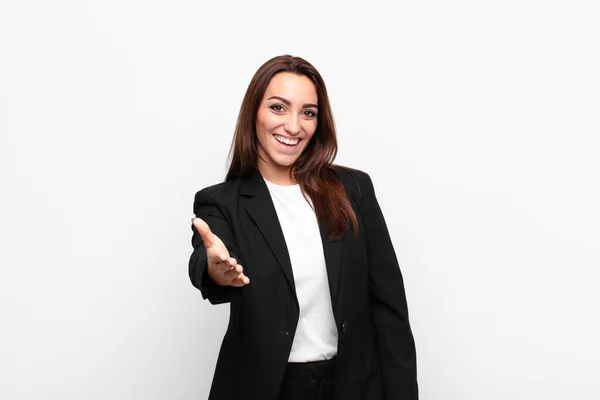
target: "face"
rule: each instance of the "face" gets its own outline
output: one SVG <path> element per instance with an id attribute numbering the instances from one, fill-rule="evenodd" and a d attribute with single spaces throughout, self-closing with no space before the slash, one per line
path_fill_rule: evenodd
<path id="1" fill-rule="evenodd" d="M 273 76 L 260 103 L 257 114 L 256 129 L 259 155 L 258 166 L 264 176 L 277 177 L 282 177 L 289 173 L 290 168 L 308 144 L 317 128 L 318 97 L 315 85 L 308 77 L 294 73 L 282 72 Z"/>

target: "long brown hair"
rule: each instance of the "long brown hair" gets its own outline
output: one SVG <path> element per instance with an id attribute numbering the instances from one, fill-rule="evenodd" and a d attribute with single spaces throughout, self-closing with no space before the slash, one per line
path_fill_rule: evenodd
<path id="1" fill-rule="evenodd" d="M 330 240 L 340 239 L 352 224 L 355 237 L 358 231 L 358 221 L 341 182 L 334 171 L 344 167 L 333 164 L 337 151 L 337 141 L 333 117 L 325 84 L 319 72 L 308 62 L 302 58 L 289 55 L 282 55 L 270 59 L 260 67 L 252 78 L 242 102 L 229 155 L 231 162 L 226 177 L 226 182 L 257 169 L 258 150 L 257 145 L 256 124 L 258 108 L 268 85 L 275 74 L 282 72 L 290 72 L 305 76 L 312 80 L 316 88 L 319 108 L 317 128 L 309 143 L 290 169 L 290 177 L 298 181 L 302 192 L 309 196 L 312 201 L 318 221 L 324 223 Z"/>

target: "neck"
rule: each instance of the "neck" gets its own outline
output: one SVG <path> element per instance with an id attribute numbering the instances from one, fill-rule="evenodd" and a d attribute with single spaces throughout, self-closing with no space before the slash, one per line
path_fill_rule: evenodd
<path id="1" fill-rule="evenodd" d="M 272 165 L 268 165 L 263 161 L 259 159 L 258 168 L 263 178 L 269 181 L 278 185 L 285 186 L 289 186 L 298 184 L 298 182 L 290 179 L 290 167 L 277 167 Z"/>

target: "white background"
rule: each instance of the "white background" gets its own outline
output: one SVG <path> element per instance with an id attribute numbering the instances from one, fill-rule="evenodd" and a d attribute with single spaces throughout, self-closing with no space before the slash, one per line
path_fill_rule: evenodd
<path id="1" fill-rule="evenodd" d="M 0 8 L 0 312 L 0 399 L 125 399 L 206 399 L 229 307 L 210 305 L 188 281 L 193 196 L 197 190 L 224 180 L 227 155 L 242 97 L 255 70 L 270 57 L 286 53 L 303 57 L 316 66 L 327 83 L 338 131 L 339 153 L 335 162 L 367 171 L 373 179 L 403 271 L 417 351 L 420 393 L 423 400 L 600 399 L 598 286 L 600 262 L 600 14 L 593 1 L 548 1 L 292 2 L 106 1 L 2 1 Z"/>

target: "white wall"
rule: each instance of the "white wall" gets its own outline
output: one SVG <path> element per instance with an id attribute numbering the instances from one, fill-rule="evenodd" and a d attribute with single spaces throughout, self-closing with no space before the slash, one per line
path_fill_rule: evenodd
<path id="1" fill-rule="evenodd" d="M 392 235 L 404 275 L 417 348 L 421 398 L 434 400 L 503 399 L 600 399 L 598 372 L 600 325 L 598 284 L 600 264 L 600 90 L 599 13 L 594 1 L 442 1 L 377 3 L 140 1 L 2 1 L 0 8 L 0 297 L 0 399 L 205 399 L 229 308 L 206 303 L 188 280 L 193 193 L 221 180 L 240 103 L 253 72 L 267 59 L 285 53 L 302 56 L 318 67 L 327 82 L 337 123 L 340 149 L 337 162 L 370 172 Z"/>

